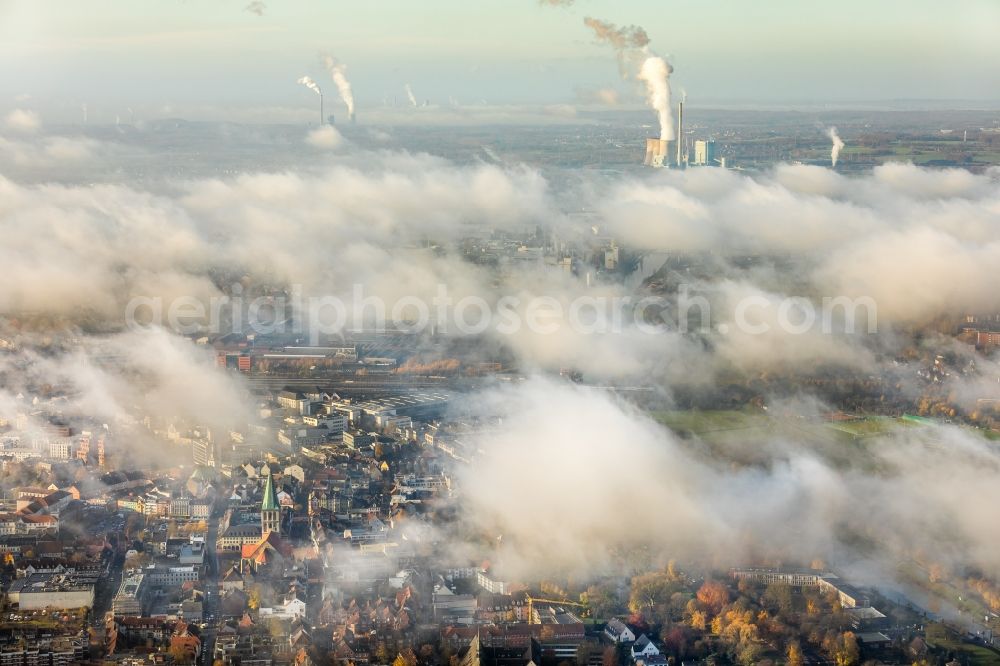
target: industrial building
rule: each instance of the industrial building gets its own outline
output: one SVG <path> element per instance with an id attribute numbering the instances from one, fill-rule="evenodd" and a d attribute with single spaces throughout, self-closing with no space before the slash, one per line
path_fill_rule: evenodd
<path id="1" fill-rule="evenodd" d="M 693 164 L 700 166 L 710 166 L 715 164 L 716 160 L 716 148 L 714 140 L 696 140 L 694 143 L 694 157 Z"/>
<path id="2" fill-rule="evenodd" d="M 364 402 L 357 405 L 363 414 L 373 419 L 381 415 L 406 416 L 417 419 L 424 419 L 439 416 L 447 407 L 451 399 L 451 394 L 439 392 L 413 392 L 400 395 L 381 398 Z"/>
<path id="3" fill-rule="evenodd" d="M 848 609 L 853 608 L 870 607 L 870 600 L 867 594 L 833 574 L 799 569 L 745 568 L 731 570 L 732 577 L 739 580 L 745 580 L 765 584 L 784 584 L 797 587 L 817 587 L 825 593 L 832 593 L 836 594 L 843 608 Z"/>
<path id="4" fill-rule="evenodd" d="M 95 586 L 97 579 L 96 575 L 77 575 L 73 573 L 39 573 L 15 580 L 8 589 L 8 602 L 17 604 L 20 609 L 24 610 L 88 608 L 93 607 Z"/>

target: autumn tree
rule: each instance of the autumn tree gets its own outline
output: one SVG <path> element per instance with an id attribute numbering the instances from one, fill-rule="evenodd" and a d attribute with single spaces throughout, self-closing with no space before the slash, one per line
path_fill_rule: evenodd
<path id="1" fill-rule="evenodd" d="M 735 656 L 735 660 L 742 666 L 752 666 L 758 662 L 763 648 L 758 644 L 754 642 L 744 642 L 738 644 Z"/>
<path id="2" fill-rule="evenodd" d="M 676 581 L 681 580 L 681 574 L 676 564 L 675 560 L 671 559 L 668 563 L 666 568 L 666 572 L 670 579 Z"/>
<path id="3" fill-rule="evenodd" d="M 776 583 L 767 586 L 761 599 L 763 604 L 769 609 L 786 617 L 792 614 L 794 607 L 791 587 L 786 584 Z"/>
<path id="4" fill-rule="evenodd" d="M 658 623 L 668 619 L 672 596 L 681 589 L 681 584 L 666 572 L 652 572 L 637 576 L 632 579 L 628 606 L 631 613 L 640 614 L 649 622 Z"/>
<path id="5" fill-rule="evenodd" d="M 597 618 L 605 618 L 609 617 L 615 613 L 619 606 L 619 601 L 612 586 L 605 584 L 595 584 L 588 587 L 580 596 L 580 601 L 590 609 L 592 617 Z"/>
<path id="6" fill-rule="evenodd" d="M 689 639 L 689 631 L 682 625 L 672 625 L 663 629 L 660 636 L 666 650 L 670 655 L 679 659 L 683 659 L 687 654 Z"/>
<path id="7" fill-rule="evenodd" d="M 728 588 L 722 583 L 714 580 L 706 580 L 697 592 L 696 597 L 699 602 L 714 615 L 720 613 L 723 607 L 729 603 L 730 597 Z"/>
<path id="8" fill-rule="evenodd" d="M 393 662 L 393 666 L 417 666 L 417 658 L 412 649 L 408 648 L 398 654 Z"/>
<path id="9" fill-rule="evenodd" d="M 786 653 L 786 660 L 787 666 L 803 666 L 804 660 L 803 652 L 799 643 L 793 641 L 788 646 Z"/>
<path id="10" fill-rule="evenodd" d="M 261 588 L 260 584 L 252 584 L 247 591 L 247 604 L 250 609 L 254 610 L 259 608 L 261 603 Z"/>
<path id="11" fill-rule="evenodd" d="M 859 649 L 856 637 L 853 632 L 845 632 L 841 634 L 834 633 L 828 636 L 823 645 L 824 649 L 837 666 L 852 666 L 858 663 L 859 655 Z"/>
<path id="12" fill-rule="evenodd" d="M 169 653 L 173 658 L 175 664 L 182 665 L 192 664 L 195 663 L 194 657 L 186 647 L 185 645 L 180 644 L 170 646 Z"/>

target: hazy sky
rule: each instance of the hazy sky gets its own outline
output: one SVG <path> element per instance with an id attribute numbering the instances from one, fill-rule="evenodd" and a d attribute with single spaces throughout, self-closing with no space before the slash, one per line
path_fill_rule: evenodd
<path id="1" fill-rule="evenodd" d="M 404 97 L 402 86 L 409 81 L 419 98 L 444 103 L 450 95 L 462 103 L 519 104 L 573 103 L 581 90 L 616 86 L 628 98 L 634 85 L 620 80 L 612 52 L 594 42 L 581 20 L 587 15 L 646 28 L 655 50 L 669 56 L 675 66 L 674 87 L 686 89 L 692 102 L 843 102 L 902 98 L 986 100 L 1000 99 L 1000 0 L 766 0 L 579 0 L 570 8 L 542 6 L 535 0 L 267 0 L 263 17 L 244 10 L 250 0 L 0 0 L 0 97 L 8 107 L 18 95 L 29 95 L 39 105 L 77 109 L 83 101 L 95 109 L 125 105 L 177 109 L 234 105 L 283 108 L 312 102 L 295 80 L 306 73 L 333 89 L 319 64 L 319 53 L 328 52 L 347 64 L 360 108 Z"/>

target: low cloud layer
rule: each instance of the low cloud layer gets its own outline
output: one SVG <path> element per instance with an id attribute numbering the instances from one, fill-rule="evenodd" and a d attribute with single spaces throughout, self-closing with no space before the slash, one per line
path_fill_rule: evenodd
<path id="1" fill-rule="evenodd" d="M 0 356 L 0 421 L 11 423 L 24 421 L 26 433 L 44 430 L 50 417 L 72 426 L 74 431 L 110 429 L 115 455 L 133 465 L 145 463 L 170 464 L 189 457 L 187 450 L 173 450 L 156 441 L 151 430 L 163 431 L 168 423 L 182 431 L 196 426 L 225 442 L 231 430 L 243 428 L 251 420 L 252 404 L 238 380 L 215 369 L 213 353 L 161 328 L 146 331 L 78 338 L 76 345 L 66 345 L 67 336 L 55 335 L 50 339 L 60 341 L 57 346 L 39 346 L 42 336 L 0 330 L 4 340 L 15 343 L 15 349 Z M 149 418 L 141 428 L 138 419 Z"/>
<path id="2" fill-rule="evenodd" d="M 41 121 L 38 115 L 33 111 L 21 109 L 14 109 L 7 114 L 4 119 L 4 124 L 7 129 L 16 132 L 29 133 L 37 131 L 41 128 Z"/>
<path id="3" fill-rule="evenodd" d="M 325 127 L 284 137 L 304 159 L 296 168 L 243 172 L 211 177 L 160 177 L 114 185 L 87 182 L 85 165 L 99 162 L 114 169 L 120 148 L 93 138 L 7 131 L 0 140 L 8 175 L 0 174 L 0 260 L 0 317 L 27 329 L 51 320 L 75 343 L 42 351 L 37 330 L 24 334 L 25 345 L 2 356 L 6 390 L 0 392 L 0 414 L 17 416 L 26 396 L 43 384 L 66 387 L 59 406 L 71 417 L 127 422 L 136 414 L 161 414 L 223 432 L 251 419 L 239 381 L 214 370 L 210 352 L 162 329 L 123 332 L 125 304 L 138 296 L 206 303 L 239 288 L 272 295 L 298 284 L 311 294 L 353 300 L 355 284 L 390 306 L 405 297 L 431 304 L 443 285 L 454 303 L 474 295 L 492 310 L 506 297 L 517 299 L 509 312 L 528 322 L 532 306 L 546 298 L 568 312 L 581 303 L 628 302 L 620 326 L 597 332 L 557 317 L 547 329 L 488 327 L 476 333 L 475 352 L 492 359 L 501 348 L 523 382 L 472 397 L 472 410 L 503 417 L 503 427 L 474 438 L 481 460 L 461 475 L 464 526 L 492 540 L 502 534 L 499 559 L 514 572 L 577 571 L 588 574 L 619 565 L 627 547 L 725 565 L 748 561 L 831 559 L 863 567 L 861 543 L 876 542 L 878 564 L 921 550 L 949 564 L 1000 575 L 996 449 L 969 431 L 943 426 L 894 433 L 846 458 L 813 436 L 823 403 L 785 407 L 784 417 L 770 417 L 791 394 L 808 402 L 811 383 L 775 391 L 772 378 L 843 377 L 874 383 L 874 401 L 893 393 L 915 401 L 925 388 L 916 379 L 920 356 L 935 345 L 972 370 L 936 379 L 935 388 L 968 413 L 996 392 L 997 365 L 949 338 L 958 315 L 1000 311 L 1000 298 L 988 277 L 1000 258 L 1000 171 L 982 174 L 890 164 L 851 178 L 817 166 L 785 165 L 751 174 L 712 168 L 556 178 L 483 148 L 483 161 L 468 165 L 398 149 L 364 150 L 358 134 Z M 541 378 L 560 370 L 581 371 L 590 383 L 642 388 L 638 399 L 669 406 L 677 394 L 719 391 L 741 407 L 752 399 L 769 425 L 719 453 L 716 442 L 679 438 L 612 394 Z M 826 297 L 872 300 L 878 330 L 790 329 Z M 678 330 L 681 293 L 710 310 L 701 328 Z M 623 258 L 643 256 L 646 265 L 630 278 L 607 273 L 604 253 L 618 250 Z M 580 251 L 576 266 L 545 261 L 535 247 L 562 245 Z M 58 165 L 73 164 L 77 179 L 19 178 L 13 163 L 45 175 Z M 670 327 L 635 315 L 646 298 L 665 307 Z M 503 261 L 481 260 L 487 240 L 512 251 Z M 16 345 L 22 332 L 2 330 Z"/>
<path id="4" fill-rule="evenodd" d="M 542 297 L 557 299 L 565 313 L 582 298 L 639 301 L 651 292 L 635 282 L 594 281 L 597 267 L 580 266 L 574 275 L 542 262 L 519 262 L 515 270 L 497 270 L 462 256 L 466 238 L 485 239 L 490 233 L 539 233 L 537 243 L 560 237 L 579 249 L 613 241 L 653 262 L 681 254 L 700 258 L 696 270 L 666 271 L 671 290 L 681 282 L 712 309 L 697 337 L 664 330 L 654 336 L 642 330 L 634 306 L 624 306 L 625 322 L 613 331 L 596 334 L 560 322 L 546 334 L 524 327 L 497 336 L 491 327 L 484 333 L 514 352 L 523 367 L 553 370 L 572 366 L 599 377 L 646 377 L 671 384 L 676 380 L 711 382 L 720 372 L 871 367 L 892 352 L 894 331 L 946 317 L 1000 310 L 1000 298 L 985 278 L 1000 257 L 995 231 L 1000 221 L 1000 187 L 996 170 L 979 175 L 957 170 L 929 170 L 905 164 L 885 164 L 866 176 L 847 177 L 819 167 L 783 165 L 754 175 L 712 168 L 649 172 L 597 181 L 585 175 L 557 187 L 535 169 L 507 162 L 461 166 L 427 155 L 361 149 L 327 125 L 298 138 L 322 158 L 295 171 L 245 173 L 224 178 L 157 181 L 153 186 L 24 184 L 0 174 L 0 228 L 6 240 L 0 251 L 8 276 L 0 290 L 0 313 L 42 312 L 84 321 L 123 322 L 126 304 L 136 296 L 163 298 L 167 304 L 185 296 L 204 303 L 224 295 L 235 281 L 278 290 L 299 284 L 311 294 L 350 300 L 356 283 L 390 307 L 404 297 L 431 303 L 443 284 L 455 301 L 477 295 L 494 308 L 503 296 L 516 297 L 522 322 L 528 305 Z M 790 333 L 777 318 L 783 301 L 797 297 L 818 307 L 826 297 L 874 303 L 875 336 L 861 320 L 856 331 L 832 335 L 817 327 Z M 99 141 L 41 134 L 30 138 L 0 138 L 0 150 L 67 163 L 76 158 L 114 163 L 117 149 Z M 748 335 L 738 320 L 747 314 L 768 331 Z"/>
<path id="5" fill-rule="evenodd" d="M 1000 492 L 994 480 L 1000 469 L 1000 453 L 981 438 L 956 428 L 937 427 L 896 432 L 869 443 L 845 459 L 834 460 L 816 444 L 817 435 L 797 435 L 795 429 L 748 433 L 740 439 L 743 449 L 710 455 L 699 440 L 682 441 L 644 414 L 605 392 L 534 378 L 523 385 L 479 396 L 479 404 L 503 416 L 503 425 L 476 440 L 483 456 L 460 475 L 465 519 L 487 535 L 503 536 L 498 558 L 513 576 L 571 575 L 621 571 L 623 553 L 646 552 L 654 561 L 662 557 L 723 567 L 749 563 L 809 562 L 816 557 L 846 567 L 894 566 L 896 559 L 918 555 L 957 569 L 974 566 L 990 576 L 1000 576 L 1000 556 L 995 546 L 1000 540 Z M 811 416 L 800 407 L 791 420 Z"/>

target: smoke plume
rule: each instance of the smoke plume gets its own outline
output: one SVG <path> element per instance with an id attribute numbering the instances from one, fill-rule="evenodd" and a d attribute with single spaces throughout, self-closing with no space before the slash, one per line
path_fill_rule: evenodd
<path id="1" fill-rule="evenodd" d="M 244 11 L 254 14 L 258 16 L 263 16 L 266 7 L 265 3 L 261 0 L 254 0 L 245 7 Z"/>
<path id="2" fill-rule="evenodd" d="M 637 77 L 645 83 L 648 103 L 657 114 L 660 127 L 660 140 L 674 140 L 675 134 L 671 108 L 669 78 L 672 68 L 662 57 L 653 55 L 646 58 Z"/>
<path id="3" fill-rule="evenodd" d="M 586 16 L 583 24 L 592 29 L 598 41 L 610 45 L 616 52 L 620 72 L 624 78 L 629 78 L 630 63 L 640 62 L 637 77 L 645 83 L 647 101 L 656 113 L 660 126 L 660 139 L 673 141 L 675 133 L 672 118 L 669 82 L 669 76 L 672 71 L 671 65 L 663 58 L 649 52 L 648 47 L 650 40 L 644 29 L 638 26 L 625 26 L 619 27 L 612 23 Z"/>
<path id="4" fill-rule="evenodd" d="M 305 86 L 319 95 L 323 95 L 321 89 L 317 83 L 312 79 L 308 76 L 303 76 L 297 80 L 297 83 L 301 84 Z"/>
<path id="5" fill-rule="evenodd" d="M 411 106 L 416 107 L 418 106 L 417 100 L 413 92 L 411 85 L 408 82 L 404 87 L 407 96 Z"/>
<path id="6" fill-rule="evenodd" d="M 832 142 L 831 153 L 831 166 L 836 167 L 840 152 L 843 148 L 845 144 L 839 136 L 836 127 L 830 127 L 827 133 Z"/>
<path id="7" fill-rule="evenodd" d="M 337 87 L 341 97 L 347 108 L 349 118 L 352 120 L 355 118 L 355 102 L 351 85 L 346 76 L 346 66 L 327 54 L 322 58 L 326 67 Z"/>
<path id="8" fill-rule="evenodd" d="M 650 40 L 644 29 L 635 25 L 619 27 L 612 23 L 589 17 L 584 17 L 584 24 L 592 29 L 598 41 L 608 44 L 621 54 L 627 49 L 634 48 L 643 48 L 649 44 Z"/>

